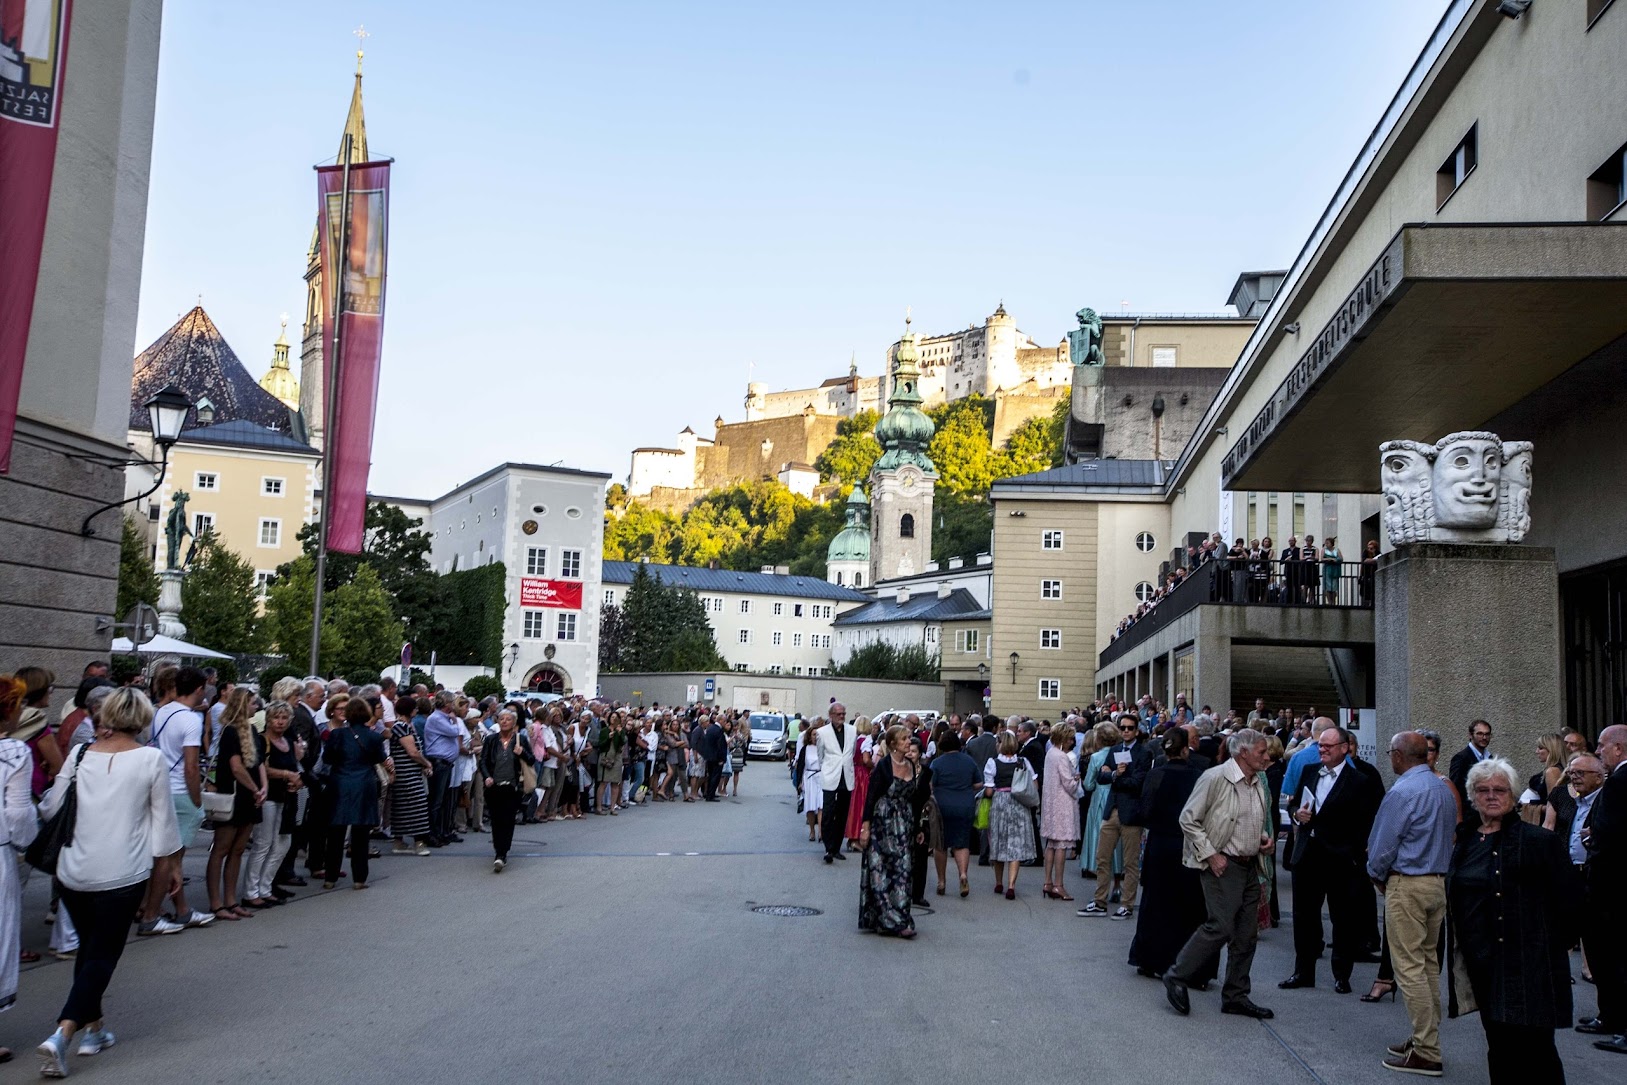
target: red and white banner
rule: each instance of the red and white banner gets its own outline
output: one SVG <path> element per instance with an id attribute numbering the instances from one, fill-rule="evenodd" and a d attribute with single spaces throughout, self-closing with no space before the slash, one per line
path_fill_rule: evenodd
<path id="1" fill-rule="evenodd" d="M 324 395 L 331 389 L 332 416 L 326 418 L 323 432 L 324 454 L 331 458 L 323 504 L 328 548 L 339 552 L 360 553 L 363 545 L 367 487 L 380 371 L 385 292 L 388 222 L 389 162 L 373 162 L 349 167 L 350 213 L 342 271 L 336 254 L 341 242 L 345 169 L 344 165 L 318 167 L 322 281 L 326 292 L 323 329 Z M 335 333 L 339 332 L 339 353 L 334 352 Z M 332 384 L 335 371 L 339 376 L 337 387 Z"/>
<path id="2" fill-rule="evenodd" d="M 552 580 L 532 577 L 521 577 L 520 602 L 522 607 L 580 610 L 582 606 L 583 584 L 579 581 Z"/>
<path id="3" fill-rule="evenodd" d="M 50 195 L 66 61 L 72 0 L 0 0 L 0 475 L 8 472 Z"/>

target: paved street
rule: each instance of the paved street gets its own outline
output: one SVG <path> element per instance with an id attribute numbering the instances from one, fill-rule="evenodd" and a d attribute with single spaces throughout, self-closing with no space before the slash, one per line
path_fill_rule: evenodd
<path id="1" fill-rule="evenodd" d="M 310 894 L 255 919 L 131 945 L 115 981 L 107 1010 L 120 1045 L 102 1056 L 71 1061 L 77 1078 L 135 1083 L 546 1080 L 625 1085 L 662 1071 L 665 1080 L 758 1081 L 1065 1081 L 1104 1074 L 1146 1081 L 1328 1083 L 1395 1081 L 1378 1063 L 1385 1043 L 1407 1034 L 1401 1005 L 1365 1005 L 1327 990 L 1277 992 L 1275 982 L 1290 971 L 1288 929 L 1269 933 L 1256 959 L 1257 1000 L 1278 1012 L 1265 1024 L 1219 1015 L 1218 994 L 1194 994 L 1194 1015 L 1182 1021 L 1164 1005 L 1161 988 L 1123 965 L 1133 924 L 1075 918 L 1074 905 L 1040 899 L 1038 869 L 1024 869 L 1015 903 L 993 897 L 989 870 L 974 868 L 973 896 L 936 898 L 913 944 L 856 933 L 857 859 L 827 869 L 806 839 L 782 766 L 753 762 L 740 798 L 720 805 L 662 806 L 562 825 L 520 828 L 510 870 L 493 876 L 485 836 L 426 858 L 378 859 L 370 890 Z M 32 1046 L 49 1032 L 72 966 L 48 959 L 26 971 L 17 1008 L 0 1018 L 0 1041 L 20 1051 L 7 1081 L 33 1074 Z M 1444 1026 L 1448 1081 L 1485 1081 L 1479 1022 L 1472 1018 Z M 1559 1040 L 1571 1083 L 1619 1081 L 1624 1064 L 1565 1033 Z M 45 951 L 44 884 L 38 878 L 28 887 L 24 945 Z M 825 913 L 808 919 L 753 915 L 756 904 L 807 904 Z M 204 851 L 195 849 L 186 867 L 201 895 Z M 1578 1000 L 1591 1011 L 1592 988 L 1580 986 Z M 1358 990 L 1372 977 L 1369 966 L 1357 971 Z"/>

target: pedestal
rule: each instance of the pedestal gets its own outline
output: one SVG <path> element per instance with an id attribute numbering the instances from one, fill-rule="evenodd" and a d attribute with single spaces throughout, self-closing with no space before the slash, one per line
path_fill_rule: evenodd
<path id="1" fill-rule="evenodd" d="M 159 619 L 159 633 L 183 641 L 187 633 L 187 628 L 180 618 L 182 603 L 181 585 L 185 575 L 181 570 L 167 569 L 158 573 L 160 587 L 157 608 Z"/>
<path id="2" fill-rule="evenodd" d="M 1563 729 L 1562 636 L 1554 550 L 1521 545 L 1406 544 L 1379 558 L 1376 576 L 1375 640 L 1377 764 L 1389 777 L 1388 742 L 1398 731 L 1425 728 L 1441 733 L 1440 771 L 1467 742 L 1470 721 L 1483 718 L 1493 725 L 1492 752 L 1513 762 L 1521 781 L 1536 769 L 1536 738 Z"/>

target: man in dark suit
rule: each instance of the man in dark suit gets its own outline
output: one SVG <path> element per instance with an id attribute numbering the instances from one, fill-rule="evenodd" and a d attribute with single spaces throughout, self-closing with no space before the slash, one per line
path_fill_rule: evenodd
<path id="1" fill-rule="evenodd" d="M 306 681 L 292 706 L 292 718 L 286 733 L 291 742 L 304 743 L 300 764 L 307 785 L 300 805 L 304 806 L 304 815 L 295 820 L 289 846 L 275 876 L 274 885 L 306 886 L 307 881 L 296 872 L 296 858 L 302 849 L 306 852 L 308 861 L 321 849 L 317 833 L 326 825 L 318 825 L 311 817 L 319 802 L 320 781 L 312 774 L 321 752 L 321 737 L 314 712 L 324 704 L 327 690 L 323 682 L 314 679 Z"/>
<path id="2" fill-rule="evenodd" d="M 1112 919 L 1130 919 L 1133 915 L 1140 874 L 1142 828 L 1138 823 L 1141 788 L 1151 768 L 1152 751 L 1141 739 L 1137 717 L 1125 713 L 1117 722 L 1121 741 L 1112 747 L 1097 777 L 1097 785 L 1109 789 L 1096 854 L 1096 885 L 1092 901 L 1077 911 L 1079 915 L 1092 917 L 1108 915 L 1107 902 L 1113 886 L 1112 862 L 1114 849 L 1122 840 L 1124 869 L 1120 907 L 1111 913 Z"/>
<path id="3" fill-rule="evenodd" d="M 1366 845 L 1385 790 L 1376 771 L 1351 756 L 1355 744 L 1349 732 L 1337 726 L 1324 729 L 1318 738 L 1319 769 L 1314 775 L 1307 773 L 1290 804 L 1295 827 L 1292 861 L 1295 957 L 1295 973 L 1278 985 L 1284 989 L 1314 987 L 1316 962 L 1323 948 L 1322 908 L 1326 900 L 1332 927 L 1332 969 L 1335 993 L 1349 993 L 1352 963 L 1366 955 L 1366 938 L 1375 909 L 1372 887 L 1366 875 Z"/>
<path id="4" fill-rule="evenodd" d="M 1492 755 L 1489 749 L 1492 733 L 1491 725 L 1486 720 L 1474 720 L 1469 727 L 1469 744 L 1452 757 L 1449 764 L 1448 777 L 1460 797 L 1467 797 L 1466 780 L 1469 771 L 1477 763 Z M 1478 814 L 1469 802 L 1464 801 L 1464 814 L 1466 818 L 1472 817 L 1478 820 Z"/>
<path id="5" fill-rule="evenodd" d="M 1627 900 L 1627 724 L 1604 728 L 1598 741 L 1598 756 L 1609 774 L 1590 810 L 1582 834 L 1587 853 L 1583 941 L 1597 988 L 1598 1013 L 1593 1023 L 1611 1032 L 1611 1038 L 1594 1041 L 1596 1049 L 1627 1055 L 1627 945 L 1623 945 L 1620 915 L 1623 900 Z"/>
<path id="6" fill-rule="evenodd" d="M 970 721 L 978 726 L 979 730 L 975 736 L 965 743 L 964 751 L 976 765 L 979 779 L 981 780 L 988 761 L 996 756 L 998 743 L 995 731 L 998 721 L 992 716 L 985 718 L 974 715 Z M 989 866 L 987 828 L 978 832 L 978 866 Z"/>
<path id="7" fill-rule="evenodd" d="M 702 731 L 700 749 L 705 762 L 706 771 L 704 797 L 707 802 L 719 801 L 717 795 L 724 760 L 728 757 L 727 742 L 722 728 L 714 718 L 708 718 Z"/>

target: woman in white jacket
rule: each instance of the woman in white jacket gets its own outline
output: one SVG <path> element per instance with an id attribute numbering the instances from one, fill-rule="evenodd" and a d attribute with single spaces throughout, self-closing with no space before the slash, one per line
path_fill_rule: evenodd
<path id="1" fill-rule="evenodd" d="M 0 841 L 20 851 L 33 841 L 38 830 L 31 797 L 32 756 L 26 742 L 4 736 L 0 741 Z M 18 990 L 21 928 L 21 885 L 17 863 L 10 853 L 0 850 L 0 1012 L 14 1004 Z M 27 686 L 21 678 L 0 674 L 0 733 L 9 736 L 21 718 Z M 0 1047 L 0 1062 L 12 1057 L 9 1050 Z"/>

